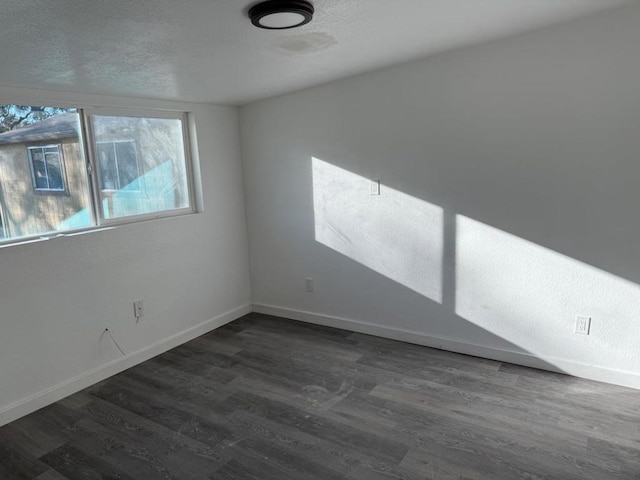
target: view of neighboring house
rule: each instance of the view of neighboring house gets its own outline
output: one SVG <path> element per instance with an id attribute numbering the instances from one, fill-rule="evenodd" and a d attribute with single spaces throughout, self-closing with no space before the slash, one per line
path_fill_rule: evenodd
<path id="1" fill-rule="evenodd" d="M 51 232 L 81 228 L 95 224 L 91 207 L 91 193 L 84 154 L 79 135 L 79 117 L 77 113 L 63 113 L 33 124 L 0 134 L 0 238 L 12 238 L 27 237 Z M 124 216 L 145 214 L 180 207 L 188 203 L 188 189 L 186 185 L 186 172 L 176 167 L 176 159 L 183 155 L 184 146 L 176 141 L 175 120 L 95 116 L 93 120 L 96 163 L 99 171 L 100 215 L 105 219 Z"/>
<path id="2" fill-rule="evenodd" d="M 87 186 L 85 164 L 78 136 L 78 115 L 74 113 L 67 113 L 49 118 L 43 121 L 0 134 L 0 214 L 3 237 L 12 238 L 36 235 L 56 230 L 59 223 L 65 219 L 88 207 L 90 191 Z"/>

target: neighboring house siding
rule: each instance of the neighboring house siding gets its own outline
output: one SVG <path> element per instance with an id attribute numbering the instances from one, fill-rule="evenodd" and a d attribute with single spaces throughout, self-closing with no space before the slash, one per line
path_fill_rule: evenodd
<path id="1" fill-rule="evenodd" d="M 55 231 L 59 223 L 81 210 L 89 207 L 89 191 L 87 186 L 85 166 L 80 153 L 80 147 L 76 139 L 47 140 L 48 145 L 59 144 L 61 148 L 62 160 L 64 167 L 65 192 L 35 191 L 27 147 L 42 144 L 42 142 L 9 144 L 0 145 L 0 209 L 2 213 L 6 237 L 18 237 L 36 235 L 44 232 Z"/>

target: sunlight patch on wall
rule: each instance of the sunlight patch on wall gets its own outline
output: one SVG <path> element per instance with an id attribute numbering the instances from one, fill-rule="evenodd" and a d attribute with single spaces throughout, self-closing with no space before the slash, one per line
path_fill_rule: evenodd
<path id="1" fill-rule="evenodd" d="M 442 208 L 388 187 L 382 182 L 379 195 L 371 195 L 371 180 L 335 166 L 317 158 L 312 158 L 314 208 L 315 220 L 315 239 L 322 244 L 436 302 L 442 303 L 443 212 Z"/>
<path id="2" fill-rule="evenodd" d="M 574 259 L 464 216 L 456 215 L 456 314 L 542 358 L 551 352 L 566 352 L 566 356 L 585 362 L 596 362 L 592 352 L 609 352 L 612 357 L 623 356 L 625 351 L 634 351 L 625 332 L 634 331 L 640 318 L 640 287 L 636 284 Z M 577 314 L 592 317 L 591 335 L 587 336 L 574 334 Z M 613 358 L 596 359 L 598 364 L 609 363 Z M 618 364 L 626 359 L 618 358 Z"/>

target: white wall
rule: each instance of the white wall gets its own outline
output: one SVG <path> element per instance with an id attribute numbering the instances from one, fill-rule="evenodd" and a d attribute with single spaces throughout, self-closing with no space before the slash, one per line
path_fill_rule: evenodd
<path id="1" fill-rule="evenodd" d="M 0 425 L 7 422 L 242 315 L 250 310 L 249 262 L 243 199 L 237 109 L 233 108 L 108 97 L 76 95 L 2 87 L 0 100 L 6 103 L 57 104 L 61 102 L 173 109 L 192 112 L 199 141 L 194 153 L 199 158 L 203 199 L 203 213 L 118 227 L 112 230 L 0 248 Z M 137 325 L 132 314 L 132 301 L 144 299 L 145 315 Z M 108 327 L 128 356 L 123 359 L 111 340 L 101 334 Z"/>
<path id="2" fill-rule="evenodd" d="M 640 176 L 640 27 L 640 8 L 637 4 L 544 30 L 449 53 L 245 106 L 240 111 L 254 305 L 258 310 L 566 372 L 640 388 L 640 224 L 638 180 Z M 575 315 L 592 316 L 591 336 L 574 334 Z M 382 179 L 381 196 L 369 194 L 369 179 Z M 304 293 L 304 277 L 314 278 L 315 293 Z"/>

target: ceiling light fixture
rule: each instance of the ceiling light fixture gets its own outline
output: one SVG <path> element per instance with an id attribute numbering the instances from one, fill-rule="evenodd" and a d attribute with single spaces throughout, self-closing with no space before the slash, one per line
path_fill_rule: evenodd
<path id="1" fill-rule="evenodd" d="M 259 28 L 277 30 L 293 28 L 301 26 L 310 22 L 313 16 L 314 8 L 312 4 L 303 0 L 268 0 L 254 6 L 249 10 L 248 14 L 252 24 Z"/>

